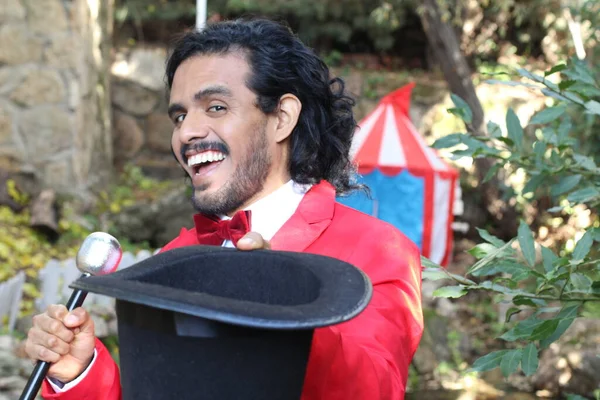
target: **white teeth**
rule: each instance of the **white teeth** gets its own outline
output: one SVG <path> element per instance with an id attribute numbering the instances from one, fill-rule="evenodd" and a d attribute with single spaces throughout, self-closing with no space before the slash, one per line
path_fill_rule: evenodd
<path id="1" fill-rule="evenodd" d="M 210 162 L 220 161 L 227 157 L 223 153 L 214 151 L 210 151 L 199 154 L 194 155 L 189 157 L 187 163 L 189 167 L 200 164 Z"/>

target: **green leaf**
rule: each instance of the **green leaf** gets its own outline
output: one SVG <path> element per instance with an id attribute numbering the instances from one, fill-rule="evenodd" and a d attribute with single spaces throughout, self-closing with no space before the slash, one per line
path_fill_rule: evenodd
<path id="1" fill-rule="evenodd" d="M 590 112 L 597 115 L 600 115 L 600 102 L 593 100 L 591 100 L 586 103 L 585 104 L 585 108 Z"/>
<path id="2" fill-rule="evenodd" d="M 463 277 L 459 275 L 450 273 L 443 268 L 425 258 L 426 257 L 421 256 L 421 263 L 424 268 L 422 274 L 422 278 L 433 281 L 443 279 L 453 279 L 458 282 L 467 285 L 475 285 L 475 282 L 469 279 Z"/>
<path id="3" fill-rule="evenodd" d="M 539 363 L 538 354 L 538 350 L 534 344 L 530 342 L 523 350 L 521 362 L 521 368 L 526 376 L 530 376 L 535 373 L 538 367 Z"/>
<path id="4" fill-rule="evenodd" d="M 491 262 L 476 271 L 471 274 L 478 277 L 494 275 L 501 273 L 512 274 L 516 274 L 520 272 L 523 267 L 516 263 L 509 261 L 499 261 L 495 262 Z"/>
<path id="5" fill-rule="evenodd" d="M 575 394 L 568 393 L 567 392 L 566 397 L 567 395 L 566 400 L 588 400 L 588 398 Z"/>
<path id="6" fill-rule="evenodd" d="M 485 183 L 491 180 L 497 173 L 502 166 L 500 163 L 496 163 L 488 170 L 482 182 L 483 183 Z"/>
<path id="7" fill-rule="evenodd" d="M 534 153 L 536 156 L 536 162 L 541 162 L 544 157 L 546 151 L 547 145 L 542 141 L 536 141 L 534 145 Z"/>
<path id="8" fill-rule="evenodd" d="M 541 174 L 534 176 L 529 179 L 523 188 L 522 193 L 522 195 L 524 195 L 531 192 L 535 192 L 535 191 L 541 184 L 545 182 L 547 178 L 545 174 Z"/>
<path id="9" fill-rule="evenodd" d="M 594 241 L 593 238 L 592 233 L 589 229 L 577 242 L 572 256 L 573 260 L 579 261 L 585 259 L 589 252 Z"/>
<path id="10" fill-rule="evenodd" d="M 592 284 L 592 280 L 586 276 L 580 273 L 572 273 L 570 279 L 571 283 L 574 288 L 579 291 L 586 292 L 591 292 Z"/>
<path id="11" fill-rule="evenodd" d="M 557 340 L 563 335 L 573 322 L 575 318 L 570 318 L 568 319 L 564 319 L 560 320 L 558 326 L 552 335 L 540 341 L 540 348 L 546 348 Z"/>
<path id="12" fill-rule="evenodd" d="M 505 245 L 505 242 L 491 234 L 485 230 L 480 228 L 476 228 L 480 237 L 489 243 L 490 243 L 496 247 L 501 247 Z"/>
<path id="13" fill-rule="evenodd" d="M 544 268 L 548 274 L 550 272 L 554 269 L 554 263 L 558 258 L 552 251 L 544 246 L 543 247 L 542 245 L 541 250 L 543 261 Z"/>
<path id="14" fill-rule="evenodd" d="M 483 258 L 491 252 L 492 252 L 497 248 L 492 245 L 493 244 L 485 243 L 481 243 L 466 251 L 477 259 L 479 259 Z"/>
<path id="15" fill-rule="evenodd" d="M 459 298 L 465 295 L 467 292 L 465 286 L 459 285 L 457 286 L 451 286 L 441 287 L 437 289 L 433 292 L 433 297 L 452 298 Z"/>
<path id="16" fill-rule="evenodd" d="M 529 338 L 532 334 L 534 330 L 541 326 L 545 321 L 530 317 L 528 319 L 521 321 L 511 329 L 499 337 L 506 341 L 513 341 L 521 339 Z"/>
<path id="17" fill-rule="evenodd" d="M 487 131 L 489 136 L 491 137 L 498 138 L 503 136 L 501 129 L 499 125 L 491 121 L 488 121 L 487 126 Z"/>
<path id="18" fill-rule="evenodd" d="M 559 324 L 559 320 L 554 319 L 550 320 L 546 320 L 539 326 L 534 329 L 529 339 L 530 341 L 538 340 L 542 340 L 552 335 L 556 330 Z"/>
<path id="19" fill-rule="evenodd" d="M 516 114 L 511 107 L 509 108 L 506 115 L 506 124 L 508 133 L 508 137 L 516 144 L 517 149 L 522 150 L 523 146 L 523 139 L 524 135 L 522 126 Z"/>
<path id="20" fill-rule="evenodd" d="M 512 316 L 521 312 L 522 311 L 520 308 L 516 307 L 510 307 L 507 311 L 505 318 L 505 323 L 509 323 Z"/>
<path id="21" fill-rule="evenodd" d="M 577 82 L 577 81 L 569 79 L 568 79 L 560 82 L 558 86 L 561 91 L 563 91 L 576 84 Z"/>
<path id="22" fill-rule="evenodd" d="M 599 196 L 600 196 L 600 192 L 597 188 L 590 186 L 573 192 L 568 195 L 567 198 L 568 201 L 576 203 L 584 203 L 592 200 Z"/>
<path id="23" fill-rule="evenodd" d="M 440 268 L 424 268 L 422 272 L 422 278 L 423 280 L 427 280 L 434 281 L 444 279 L 448 279 L 448 278 L 447 274 L 443 272 Z"/>
<path id="24" fill-rule="evenodd" d="M 530 266 L 535 266 L 535 258 L 536 258 L 534 241 L 533 239 L 533 235 L 527 224 L 521 219 L 520 224 L 518 231 L 518 239 L 521 250 L 525 259 Z"/>
<path id="25" fill-rule="evenodd" d="M 468 134 L 462 133 L 453 133 L 448 135 L 447 135 L 436 140 L 432 145 L 433 148 L 438 149 L 452 148 L 453 147 L 460 144 L 466 144 L 474 140 Z"/>
<path id="26" fill-rule="evenodd" d="M 421 261 L 421 265 L 426 268 L 430 268 L 437 269 L 443 268 L 441 266 L 435 263 L 429 259 L 423 256 L 420 257 Z"/>
<path id="27" fill-rule="evenodd" d="M 555 318 L 560 320 L 565 319 L 577 318 L 578 312 L 579 308 L 580 310 L 581 304 L 575 304 L 577 305 L 566 306 L 561 310 L 559 314 L 557 314 Z"/>
<path id="28" fill-rule="evenodd" d="M 594 171 L 598 168 L 597 167 L 593 159 L 587 156 L 586 156 L 579 154 L 573 154 L 573 157 L 577 164 L 578 165 L 590 171 Z"/>
<path id="29" fill-rule="evenodd" d="M 544 73 L 544 76 L 547 77 L 553 74 L 564 70 L 567 68 L 566 64 L 562 63 L 564 64 L 558 64 L 554 66 L 549 70 Z"/>
<path id="30" fill-rule="evenodd" d="M 546 124 L 553 121 L 557 119 L 561 116 L 566 112 L 566 106 L 562 105 L 558 105 L 560 106 L 550 107 L 545 109 L 535 114 L 531 119 L 529 123 L 532 124 Z"/>
<path id="31" fill-rule="evenodd" d="M 512 301 L 515 305 L 519 306 L 524 305 L 534 307 L 538 306 L 537 305 L 532 299 L 527 297 L 521 296 L 515 296 Z"/>
<path id="32" fill-rule="evenodd" d="M 450 96 L 457 109 L 448 110 L 456 115 L 460 117 L 467 123 L 471 123 L 473 115 L 471 109 L 467 103 L 459 96 L 453 93 L 452 92 Z M 452 112 L 452 110 L 457 110 L 458 113 Z"/>
<path id="33" fill-rule="evenodd" d="M 514 239 L 512 239 L 501 247 L 490 253 L 485 257 L 478 261 L 472 266 L 469 269 L 468 273 L 473 274 L 480 269 L 487 265 L 497 257 L 502 254 L 504 254 L 507 250 L 510 251 L 510 247 L 514 241 Z"/>
<path id="34" fill-rule="evenodd" d="M 477 359 L 473 364 L 471 368 L 474 371 L 478 371 L 480 372 L 490 370 L 499 367 L 504 356 L 509 350 L 498 350 L 500 351 L 495 351 Z"/>
<path id="35" fill-rule="evenodd" d="M 532 73 L 531 72 L 521 68 L 518 68 L 517 71 L 521 76 L 525 77 L 537 82 L 542 83 L 546 83 L 545 79 L 542 76 Z"/>
<path id="36" fill-rule="evenodd" d="M 583 63 L 579 60 L 575 59 L 574 62 L 574 68 L 575 69 L 571 68 L 565 71 L 565 75 L 569 76 L 574 77 L 582 82 L 586 84 L 592 85 L 596 85 L 594 78 L 588 66 Z"/>
<path id="37" fill-rule="evenodd" d="M 587 84 L 583 84 L 579 82 L 576 82 L 576 83 L 570 86 L 570 91 L 574 92 L 581 95 L 581 96 L 589 98 L 592 98 L 600 96 L 600 89 L 594 87 Z"/>
<path id="38" fill-rule="evenodd" d="M 567 97 L 557 93 L 553 92 L 553 91 L 546 88 L 541 89 L 541 91 L 543 94 L 547 96 L 558 100 L 564 102 L 570 102 L 571 100 Z"/>
<path id="39" fill-rule="evenodd" d="M 515 349 L 509 351 L 503 355 L 500 366 L 502 372 L 504 377 L 507 377 L 516 371 L 522 359 L 522 349 Z"/>
<path id="40" fill-rule="evenodd" d="M 571 119 L 567 117 L 563 118 L 560 124 L 557 132 L 558 134 L 558 145 L 562 145 L 568 137 L 569 132 L 570 132 L 573 127 L 573 125 Z"/>
<path id="41" fill-rule="evenodd" d="M 577 186 L 580 182 L 583 176 L 579 175 L 571 175 L 560 180 L 557 184 L 552 186 L 551 191 L 551 196 L 555 197 L 571 190 Z"/>

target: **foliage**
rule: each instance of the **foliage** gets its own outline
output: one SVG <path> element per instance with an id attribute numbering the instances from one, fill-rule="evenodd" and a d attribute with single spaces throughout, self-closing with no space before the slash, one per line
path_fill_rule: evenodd
<path id="1" fill-rule="evenodd" d="M 131 164 L 127 164 L 124 168 L 123 172 L 116 181 L 105 190 L 99 191 L 97 203 L 92 216 L 87 217 L 94 222 L 96 229 L 117 235 L 119 233 L 114 231 L 111 221 L 111 217 L 122 212 L 122 210 L 141 202 L 152 202 L 159 198 L 174 185 L 172 181 L 158 181 L 145 176 L 140 168 Z"/>
<path id="2" fill-rule="evenodd" d="M 466 276 L 454 275 L 425 259 L 424 280 L 451 279 L 452 285 L 439 287 L 433 295 L 458 299 L 474 289 L 500 293 L 513 306 L 507 311 L 505 332 L 498 338 L 506 342 L 508 348 L 492 352 L 478 359 L 471 368 L 482 371 L 499 367 L 504 375 L 508 376 L 519 368 L 528 376 L 537 370 L 539 352 L 561 337 L 581 311 L 585 303 L 600 302 L 600 260 L 598 250 L 594 243 L 600 242 L 600 223 L 596 218 L 600 199 L 600 169 L 587 152 L 588 148 L 573 135 L 572 108 L 579 109 L 595 119 L 600 115 L 600 84 L 593 71 L 583 62 L 574 59 L 567 63 L 554 66 L 541 76 L 522 69 L 516 71 L 529 82 L 505 81 L 500 83 L 542 91 L 553 104 L 535 114 L 525 127 L 511 108 L 506 115 L 506 133 L 494 122 L 488 122 L 488 137 L 475 137 L 465 133 L 452 134 L 438 140 L 433 146 L 439 148 L 452 148 L 454 157 L 492 158 L 497 162 L 485 179 L 489 179 L 502 167 L 514 173 L 521 172 L 527 175 L 527 182 L 520 190 L 520 195 L 530 202 L 547 195 L 557 205 L 546 211 L 552 216 L 568 213 L 576 208 L 592 211 L 591 224 L 560 248 L 550 248 L 536 243 L 534 231 L 521 219 L 517 237 L 507 242 L 502 241 L 483 229 L 478 229 L 482 241 L 469 251 L 478 261 L 467 270 Z M 471 114 L 465 102 L 457 96 L 452 96 L 455 107 L 449 111 L 467 121 Z M 525 316 L 515 323 L 510 322 L 519 314 Z M 562 78 L 558 84 L 550 80 L 558 75 Z"/>
<path id="3" fill-rule="evenodd" d="M 26 313 L 33 309 L 33 300 L 40 295 L 34 282 L 40 269 L 52 258 L 61 260 L 70 257 L 74 257 L 81 240 L 91 232 L 78 225 L 71 225 L 65 226 L 65 220 L 60 220 L 59 227 L 60 239 L 55 243 L 51 243 L 47 237 L 30 227 L 30 214 L 27 208 L 20 212 L 15 212 L 7 206 L 0 206 L 0 282 L 10 279 L 20 271 L 24 271 L 27 277 L 27 281 L 24 286 L 25 297 L 21 306 L 21 312 Z M 6 183 L 13 198 L 24 200 L 28 198 L 26 194 L 19 192 L 10 180 Z"/>
<path id="4" fill-rule="evenodd" d="M 409 58 L 409 62 L 425 63 L 425 52 L 426 40 L 421 28 L 419 14 L 424 10 L 421 2 L 413 0 L 324 0 L 319 2 L 304 0 L 237 0 L 215 1 L 207 1 L 208 17 L 212 19 L 229 18 L 251 15 L 260 15 L 288 22 L 304 41 L 325 55 L 335 51 L 355 53 L 382 53 Z M 500 56 L 513 52 L 526 57 L 545 55 L 552 61 L 554 57 L 562 57 L 573 53 L 573 42 L 572 22 L 579 23 L 581 40 L 586 48 L 592 49 L 600 38 L 593 35 L 593 25 L 597 27 L 600 3 L 594 0 L 583 0 L 567 5 L 561 0 L 485 0 L 478 2 L 466 0 L 439 0 L 438 5 L 444 19 L 453 23 L 462 42 L 461 48 L 466 55 L 476 61 L 496 62 Z M 196 14 L 195 1 L 183 0 L 117 0 L 115 6 L 115 20 L 118 26 L 129 23 L 134 25 L 139 40 L 143 40 L 145 23 L 149 23 L 146 31 L 168 40 L 170 33 L 166 28 L 161 35 L 156 32 L 156 25 L 179 30 L 183 24 L 192 24 Z"/>
<path id="5" fill-rule="evenodd" d="M 74 212 L 67 201 L 60 205 L 61 210 L 58 225 L 59 239 L 53 243 L 43 234 L 30 227 L 30 212 L 26 206 L 21 212 L 16 212 L 6 206 L 0 206 L 0 282 L 10 279 L 20 271 L 26 272 L 27 280 L 24 288 L 25 296 L 21 309 L 22 313 L 27 314 L 33 310 L 33 300 L 40 295 L 36 285 L 38 273 L 50 259 L 64 260 L 75 256 L 83 240 L 94 231 L 110 231 L 110 225 L 105 224 L 109 216 L 138 201 L 155 199 L 169 187 L 170 182 L 158 182 L 144 176 L 138 167 L 127 166 L 124 172 L 112 186 L 101 192 L 94 211 L 82 218 Z M 8 192 L 15 202 L 27 206 L 30 196 L 20 191 L 12 180 L 7 180 Z M 124 239 L 119 239 L 123 250 L 136 252 L 141 249 L 149 249 L 145 243 L 133 244 Z"/>
<path id="6" fill-rule="evenodd" d="M 359 32 L 368 34 L 377 50 L 388 50 L 394 43 L 393 32 L 402 25 L 407 7 L 394 6 L 389 2 L 382 2 L 378 0 L 328 0 L 317 2 L 302 0 L 229 0 L 220 2 L 207 1 L 210 13 L 217 13 L 226 18 L 248 15 L 261 15 L 278 19 L 284 19 L 291 23 L 304 41 L 315 44 L 323 41 L 352 45 L 351 39 L 354 33 Z M 131 20 L 138 24 L 150 19 L 165 20 L 175 20 L 195 16 L 195 2 L 156 0 L 122 0 L 116 7 L 115 18 L 117 22 Z"/>

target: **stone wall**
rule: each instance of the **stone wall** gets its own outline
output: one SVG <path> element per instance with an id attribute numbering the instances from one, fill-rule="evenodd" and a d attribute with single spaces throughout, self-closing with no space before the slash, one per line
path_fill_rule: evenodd
<path id="1" fill-rule="evenodd" d="M 112 28 L 113 0 L 0 0 L 0 168 L 16 172 L 32 174 L 41 185 L 52 188 L 62 193 L 85 194 L 89 188 L 103 185 L 111 174 L 112 158 L 109 75 L 110 39 Z"/>
<path id="2" fill-rule="evenodd" d="M 134 47 L 136 48 L 117 51 L 111 72 L 112 76 L 113 138 L 115 167 L 119 169 L 129 162 L 133 163 L 150 176 L 160 179 L 169 179 L 182 177 L 183 173 L 171 154 L 171 138 L 173 125 L 167 115 L 168 101 L 164 77 L 167 52 L 165 48 L 157 47 Z"/>

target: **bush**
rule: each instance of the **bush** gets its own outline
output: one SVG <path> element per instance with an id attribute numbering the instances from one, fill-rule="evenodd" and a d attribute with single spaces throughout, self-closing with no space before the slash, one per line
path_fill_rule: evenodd
<path id="1" fill-rule="evenodd" d="M 600 224 L 598 220 L 598 206 L 600 202 L 600 170 L 585 144 L 575 135 L 571 114 L 576 111 L 594 119 L 600 117 L 600 84 L 594 73 L 583 61 L 573 60 L 567 63 L 554 66 L 541 76 L 522 69 L 517 72 L 529 82 L 497 82 L 542 91 L 553 104 L 535 114 L 525 128 L 511 108 L 506 115 L 506 133 L 494 122 L 488 122 L 488 137 L 477 137 L 464 133 L 452 134 L 438 140 L 433 147 L 453 149 L 454 157 L 492 157 L 496 162 L 487 179 L 503 168 L 513 173 L 523 172 L 527 178 L 525 184 L 516 191 L 529 205 L 544 195 L 552 199 L 554 206 L 547 210 L 548 221 L 572 213 L 577 209 L 590 211 L 590 222 L 587 227 L 563 243 L 552 248 L 535 243 L 535 235 L 527 222 L 521 220 L 517 238 L 504 242 L 482 229 L 478 230 L 483 241 L 469 251 L 477 260 L 464 276 L 454 275 L 425 259 L 424 280 L 450 279 L 453 283 L 439 288 L 433 295 L 441 297 L 458 298 L 473 290 L 481 290 L 502 294 L 503 300 L 513 303 L 506 316 L 507 327 L 499 338 L 505 341 L 511 349 L 495 351 L 480 358 L 473 365 L 473 370 L 482 371 L 500 367 L 505 377 L 520 369 L 527 375 L 533 374 L 538 368 L 538 352 L 547 347 L 561 336 L 582 311 L 584 304 L 600 302 L 600 266 L 599 251 L 593 244 L 600 241 Z M 465 102 L 457 96 L 452 96 L 456 107 L 448 111 L 470 122 L 471 112 Z M 515 323 L 509 323 L 513 316 L 526 310 L 528 317 Z M 549 76 L 561 74 L 560 84 L 551 82 Z"/>
<path id="2" fill-rule="evenodd" d="M 29 314 L 34 308 L 33 302 L 39 295 L 37 287 L 37 279 L 39 271 L 44 268 L 50 259 L 63 260 L 75 257 L 83 240 L 93 231 L 102 231 L 110 233 L 118 237 L 123 251 L 137 252 L 142 249 L 152 250 L 147 243 L 132 243 L 126 238 L 115 233 L 111 223 L 111 217 L 125 208 L 138 202 L 154 201 L 172 187 L 173 182 L 159 182 L 144 176 L 138 167 L 127 165 L 122 175 L 109 187 L 99 193 L 96 205 L 90 213 L 82 216 L 74 210 L 71 203 L 64 198 L 59 205 L 60 217 L 58 224 L 58 240 L 52 241 L 43 234 L 30 227 L 29 197 L 18 189 L 14 181 L 9 179 L 6 183 L 9 195 L 18 204 L 24 206 L 22 211 L 16 212 L 6 206 L 0 206 L 0 282 L 6 281 L 21 271 L 25 272 L 27 279 L 24 289 L 25 295 L 21 308 L 22 314 Z"/>

